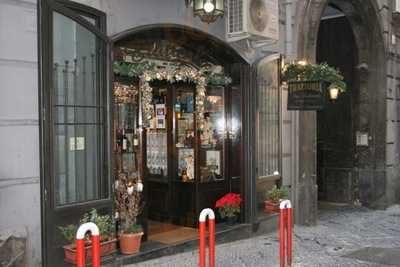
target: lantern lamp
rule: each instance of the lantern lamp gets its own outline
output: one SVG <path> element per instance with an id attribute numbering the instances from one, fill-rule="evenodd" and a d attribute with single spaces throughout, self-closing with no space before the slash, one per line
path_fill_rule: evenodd
<path id="1" fill-rule="evenodd" d="M 202 21 L 208 23 L 210 23 L 216 21 L 220 16 L 221 18 L 224 14 L 224 0 L 186 0 L 186 5 L 192 4 L 193 6 L 193 12 L 195 16 L 199 16 Z"/>
<path id="2" fill-rule="evenodd" d="M 334 102 L 335 101 L 337 100 L 339 93 L 339 88 L 335 87 L 337 86 L 332 86 L 330 87 L 329 88 L 329 94 L 330 100 Z"/>

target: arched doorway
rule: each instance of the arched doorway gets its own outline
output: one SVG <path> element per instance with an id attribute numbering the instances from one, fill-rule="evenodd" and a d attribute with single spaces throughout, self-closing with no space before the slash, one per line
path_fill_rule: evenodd
<path id="1" fill-rule="evenodd" d="M 318 200 L 343 204 L 352 202 L 357 200 L 358 198 L 355 178 L 353 174 L 354 168 L 354 161 L 355 137 L 353 121 L 354 111 L 357 107 L 357 95 L 359 86 L 356 73 L 358 57 L 358 49 L 355 42 L 352 28 L 346 17 L 339 9 L 329 5 L 326 8 L 321 19 L 318 36 L 316 61 L 319 63 L 325 62 L 334 67 L 340 70 L 349 89 L 339 97 L 337 101 L 327 103 L 324 109 L 317 112 L 317 172 Z"/>
<path id="2" fill-rule="evenodd" d="M 321 19 L 329 5 L 333 6 L 345 16 L 351 29 L 357 49 L 354 66 L 351 76 L 356 85 L 352 92 L 352 106 L 351 113 L 352 135 L 351 139 L 353 144 L 352 159 L 346 163 L 352 162 L 351 181 L 351 192 L 352 200 L 359 199 L 363 205 L 377 207 L 385 205 L 387 192 L 385 162 L 386 118 L 386 103 L 385 96 L 386 81 L 385 72 L 386 68 L 384 43 L 377 5 L 375 1 L 367 1 L 353 0 L 349 1 L 339 0 L 332 0 L 320 1 L 308 0 L 302 5 L 303 9 L 298 11 L 301 18 L 298 34 L 298 56 L 311 62 L 316 62 L 318 53 L 318 35 L 321 25 Z M 317 184 L 316 149 L 317 115 L 312 112 L 302 112 L 299 119 L 300 125 L 299 141 L 301 146 L 299 157 L 307 160 L 300 163 L 299 169 L 301 177 L 297 186 L 297 197 L 298 208 L 304 211 L 298 211 L 298 223 L 316 223 L 318 189 Z M 357 145 L 357 136 L 367 140 L 367 145 Z M 308 201 L 302 203 L 301 196 L 307 196 Z"/>
<path id="3" fill-rule="evenodd" d="M 217 200 L 228 192 L 245 194 L 243 177 L 244 165 L 231 163 L 243 162 L 242 117 L 243 79 L 240 74 L 243 66 L 248 65 L 234 50 L 224 43 L 200 31 L 180 25 L 166 25 L 162 24 L 139 27 L 114 37 L 114 61 L 141 67 L 150 64 L 154 66 L 154 71 L 173 73 L 184 68 L 200 73 L 206 68 L 230 78 L 232 82 L 221 84 L 207 84 L 204 108 L 204 115 L 207 125 L 199 132 L 197 106 L 198 87 L 195 81 L 183 79 L 178 82 L 163 75 L 151 82 L 153 111 L 147 125 L 143 118 L 142 80 L 138 79 L 141 75 L 115 75 L 114 80 L 118 85 L 131 86 L 135 92 L 132 103 L 117 102 L 114 106 L 114 143 L 115 177 L 122 171 L 129 176 L 142 178 L 144 185 L 143 198 L 146 204 L 140 221 L 145 227 L 146 238 L 153 243 L 167 245 L 185 242 L 197 238 L 197 217 L 201 210 L 207 207 L 214 207 Z M 129 148 L 129 143 L 135 143 L 133 135 L 139 139 L 138 147 Z M 240 221 L 244 221 L 246 215 L 243 208 Z"/>

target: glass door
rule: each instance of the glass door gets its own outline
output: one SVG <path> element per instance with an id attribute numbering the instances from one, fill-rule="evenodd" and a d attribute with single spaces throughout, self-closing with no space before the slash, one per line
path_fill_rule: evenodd
<path id="1" fill-rule="evenodd" d="M 109 112 L 108 106 L 109 100 L 109 94 L 107 76 L 107 63 L 108 55 L 107 39 L 102 31 L 105 27 L 104 13 L 74 3 L 53 1 L 43 8 L 42 65 L 43 84 L 42 99 L 43 118 L 42 123 L 42 161 L 45 183 L 44 193 L 45 207 L 45 234 L 44 265 L 49 266 L 65 266 L 62 246 L 68 244 L 72 240 L 66 240 L 59 228 L 71 224 L 78 225 L 83 214 L 94 208 L 101 214 L 112 215 L 112 208 L 110 179 Z"/>

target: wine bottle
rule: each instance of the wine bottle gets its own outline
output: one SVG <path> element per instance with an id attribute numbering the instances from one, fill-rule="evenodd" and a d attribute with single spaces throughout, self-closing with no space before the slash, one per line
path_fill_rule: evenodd
<path id="1" fill-rule="evenodd" d="M 134 133 L 133 138 L 133 146 L 135 147 L 139 146 L 139 137 L 137 133 Z"/>
<path id="2" fill-rule="evenodd" d="M 128 147 L 128 140 L 126 136 L 125 131 L 123 130 L 122 145 L 122 149 L 125 153 L 127 151 Z"/>

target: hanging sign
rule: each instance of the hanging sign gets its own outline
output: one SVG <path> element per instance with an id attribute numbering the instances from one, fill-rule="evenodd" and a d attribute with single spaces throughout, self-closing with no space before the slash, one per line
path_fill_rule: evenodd
<path id="1" fill-rule="evenodd" d="M 325 100 L 326 85 L 324 82 L 316 81 L 293 81 L 288 83 L 288 99 L 287 110 L 320 110 L 324 108 Z"/>

